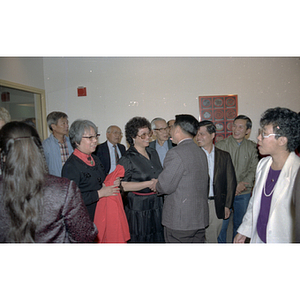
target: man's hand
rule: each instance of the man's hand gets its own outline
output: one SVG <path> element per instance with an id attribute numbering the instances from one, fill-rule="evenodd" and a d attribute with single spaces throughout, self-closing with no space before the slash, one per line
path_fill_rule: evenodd
<path id="1" fill-rule="evenodd" d="M 246 190 L 246 185 L 250 184 L 246 182 L 241 181 L 243 182 L 238 183 L 237 188 L 236 186 L 236 191 L 235 196 L 239 195 L 239 194 L 245 190 Z"/>
<path id="2" fill-rule="evenodd" d="M 228 219 L 229 218 L 231 213 L 229 208 L 225 207 L 225 219 Z"/>

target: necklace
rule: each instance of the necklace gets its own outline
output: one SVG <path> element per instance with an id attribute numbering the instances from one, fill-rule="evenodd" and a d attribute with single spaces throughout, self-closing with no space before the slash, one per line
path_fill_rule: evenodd
<path id="1" fill-rule="evenodd" d="M 93 161 L 90 155 L 89 157 L 87 157 L 88 162 L 89 161 L 91 165 L 93 165 Z"/>
<path id="2" fill-rule="evenodd" d="M 267 181 L 266 179 L 266 182 L 265 182 L 263 190 L 265 197 L 269 197 L 273 194 L 277 181 L 274 185 L 273 188 L 269 194 L 266 194 L 266 187 L 268 179 Z M 274 183 L 275 179 L 271 179 L 270 182 L 271 180 L 272 184 Z"/>
<path id="3" fill-rule="evenodd" d="M 263 188 L 263 192 L 265 197 L 270 197 L 273 193 L 277 183 L 278 178 L 280 174 L 281 170 L 277 170 L 275 171 L 270 167 L 269 173 Z M 274 183 L 274 185 L 272 189 L 268 195 L 266 192 L 266 186 L 268 186 L 269 189 Z M 267 184 L 269 181 L 270 183 L 267 185 Z"/>
<path id="4" fill-rule="evenodd" d="M 266 183 L 265 183 L 263 191 L 264 191 L 264 194 L 267 198 L 268 196 L 269 198 L 270 194 L 271 196 L 274 191 L 276 184 L 275 184 L 273 188 L 269 194 L 266 194 Z"/>

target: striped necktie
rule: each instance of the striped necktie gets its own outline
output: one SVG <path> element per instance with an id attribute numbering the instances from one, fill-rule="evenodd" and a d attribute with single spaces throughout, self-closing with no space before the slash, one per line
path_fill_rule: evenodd
<path id="1" fill-rule="evenodd" d="M 119 156 L 117 150 L 116 145 L 113 145 L 115 154 L 116 165 L 117 164 L 119 160 Z"/>

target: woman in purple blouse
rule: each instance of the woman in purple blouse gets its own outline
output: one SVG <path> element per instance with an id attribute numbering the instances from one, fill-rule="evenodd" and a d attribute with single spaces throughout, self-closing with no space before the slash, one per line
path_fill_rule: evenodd
<path id="1" fill-rule="evenodd" d="M 264 112 L 260 121 L 260 128 L 258 138 L 258 148 L 261 155 L 268 155 L 259 162 L 256 172 L 255 184 L 247 210 L 242 223 L 238 229 L 238 233 L 234 239 L 234 243 L 244 243 L 248 236 L 251 243 L 289 243 L 295 241 L 295 208 L 292 202 L 292 191 L 296 175 L 300 165 L 300 159 L 294 152 L 300 142 L 300 118 L 297 113 L 286 108 L 277 107 L 268 109 Z"/>

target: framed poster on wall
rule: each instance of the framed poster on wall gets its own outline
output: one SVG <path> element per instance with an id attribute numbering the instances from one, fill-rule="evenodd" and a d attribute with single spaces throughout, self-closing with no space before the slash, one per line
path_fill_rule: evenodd
<path id="1" fill-rule="evenodd" d="M 234 118 L 238 115 L 238 99 L 237 95 L 220 95 L 215 96 L 199 96 L 199 101 L 200 117 L 201 121 L 206 120 L 210 120 L 215 124 L 216 128 L 216 135 L 215 142 L 226 138 L 232 134 L 232 127 Z"/>

